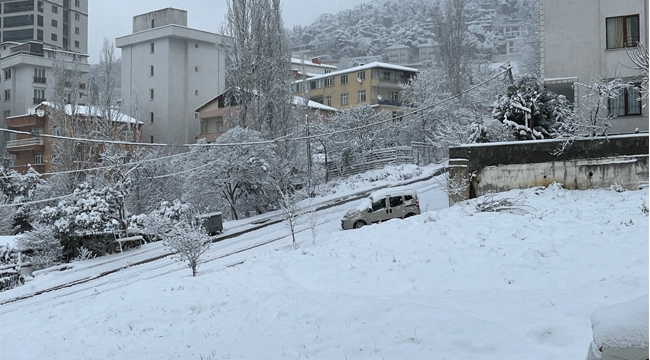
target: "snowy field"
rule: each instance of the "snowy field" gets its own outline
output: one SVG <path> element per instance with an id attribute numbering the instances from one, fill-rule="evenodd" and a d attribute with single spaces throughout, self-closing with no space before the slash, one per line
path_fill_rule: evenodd
<path id="1" fill-rule="evenodd" d="M 569 191 L 553 185 L 547 189 L 516 190 L 499 195 L 525 200 L 525 213 L 475 213 L 473 203 L 460 203 L 448 209 L 446 197 L 435 180 L 413 185 L 419 192 L 423 215 L 403 220 L 394 220 L 356 230 L 340 231 L 340 217 L 357 203 L 353 202 L 318 212 L 313 232 L 306 215 L 297 235 L 299 249 L 292 248 L 288 227 L 282 223 L 214 244 L 195 279 L 184 265 L 167 258 L 128 268 L 81 284 L 0 305 L 0 359 L 469 359 L 584 359 L 592 336 L 590 316 L 597 308 L 630 300 L 648 293 L 648 218 L 641 207 L 648 204 L 648 190 L 618 192 L 611 190 Z M 88 277 L 114 266 L 165 252 L 157 242 L 133 251 L 74 264 L 70 270 L 41 273 L 23 287 L 0 293 L 0 303 L 73 279 Z M 278 240 L 240 253 L 238 249 L 274 239 Z M 339 185 L 351 192 L 355 186 Z"/>

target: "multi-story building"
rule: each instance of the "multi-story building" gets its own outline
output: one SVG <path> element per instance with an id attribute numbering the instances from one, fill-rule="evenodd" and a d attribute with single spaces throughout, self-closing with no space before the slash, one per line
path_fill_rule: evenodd
<path id="1" fill-rule="evenodd" d="M 24 115 L 12 116 L 7 119 L 8 129 L 22 132 L 26 132 L 31 134 L 17 134 L 15 139 L 8 142 L 6 148 L 7 152 L 14 155 L 14 170 L 25 173 L 30 166 L 39 173 L 47 173 L 51 171 L 53 151 L 52 141 L 62 141 L 42 135 L 47 134 L 70 137 L 78 129 L 90 129 L 91 124 L 89 119 L 93 117 L 101 117 L 97 109 L 87 106 L 76 106 L 68 105 L 64 107 L 67 129 L 63 129 L 57 126 L 56 113 L 51 104 L 44 102 L 31 108 Z M 114 139 L 129 142 L 141 142 L 141 129 L 142 124 L 135 119 L 120 113 L 114 117 L 109 128 L 112 133 L 108 135 Z M 67 168 L 84 169 L 95 165 L 99 159 L 90 158 L 85 150 L 89 144 L 79 143 L 74 152 L 74 159 L 69 159 L 74 164 L 67 164 Z"/>
<path id="2" fill-rule="evenodd" d="M 392 64 L 412 64 L 414 56 L 414 50 L 410 46 L 402 44 L 397 44 L 385 48 L 384 50 L 388 58 L 388 62 Z"/>
<path id="3" fill-rule="evenodd" d="M 2 42 L 17 42 L 38 41 L 50 46 L 68 51 L 87 53 L 88 45 L 88 0 L 7 0 L 1 2 L 2 8 L 0 17 L 2 33 Z"/>
<path id="4" fill-rule="evenodd" d="M 628 52 L 636 48 L 638 41 L 648 45 L 648 2 L 637 0 L 575 0 L 571 1 L 555 0 L 541 0 L 540 16 L 541 60 L 541 76 L 545 86 L 551 91 L 564 95 L 579 108 L 586 89 L 582 84 L 588 85 L 595 82 L 619 78 L 626 82 L 634 83 L 641 80 L 643 71 L 632 64 Z M 640 92 L 631 87 L 619 92 L 617 96 L 606 101 L 609 113 L 616 118 L 609 133 L 629 133 L 637 131 L 648 132 L 648 113 L 647 100 L 641 100 Z M 580 21 L 575 21 L 578 13 Z"/>
<path id="5" fill-rule="evenodd" d="M 2 30 L 0 48 L 0 127 L 7 127 L 7 117 L 26 113 L 28 108 L 45 100 L 51 78 L 54 56 L 59 53 L 68 63 L 74 60 L 78 63 L 77 70 L 83 74 L 81 83 L 85 86 L 89 68 L 87 52 L 88 44 L 88 0 L 27 0 L 13 1 L 9 0 L 0 2 L 0 29 Z M 7 132 L 0 136 L 0 149 L 4 152 L 7 141 L 11 138 Z"/>
<path id="6" fill-rule="evenodd" d="M 296 78 L 301 78 L 304 76 L 309 77 L 316 76 L 329 73 L 336 70 L 338 68 L 333 65 L 323 64 L 319 58 L 312 58 L 311 60 L 307 60 L 291 57 L 291 68 Z"/>
<path id="7" fill-rule="evenodd" d="M 408 82 L 411 78 L 417 74 L 417 69 L 397 65 L 378 62 L 373 62 L 367 64 L 314 77 L 304 80 L 294 81 L 294 89 L 297 95 L 302 97 L 307 88 L 310 100 L 341 110 L 364 105 L 374 106 L 379 111 L 388 111 L 394 118 L 401 118 L 401 108 L 402 104 L 401 85 Z"/>
<path id="8" fill-rule="evenodd" d="M 224 48 L 229 38 L 215 33 L 187 28 L 187 11 L 170 8 L 166 8 L 133 17 L 133 33 L 116 39 L 116 46 L 122 50 L 122 60 L 121 78 L 123 109 L 134 109 L 132 115 L 138 114 L 139 118 L 143 123 L 143 141 L 148 142 L 179 144 L 193 143 L 200 129 L 194 110 L 213 96 L 225 90 L 225 61 Z"/>

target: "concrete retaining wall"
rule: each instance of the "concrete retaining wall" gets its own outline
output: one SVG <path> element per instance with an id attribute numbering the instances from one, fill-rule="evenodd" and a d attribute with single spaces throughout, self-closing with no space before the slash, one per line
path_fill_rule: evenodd
<path id="1" fill-rule="evenodd" d="M 490 191 L 498 192 L 514 189 L 548 185 L 553 182 L 558 182 L 570 189 L 583 189 L 604 188 L 617 183 L 628 189 L 638 189 L 639 183 L 648 183 L 648 134 L 636 134 L 577 140 L 568 145 L 559 140 L 528 141 L 492 144 L 475 144 L 450 148 L 450 178 L 459 183 L 464 180 L 468 184 L 465 198 L 472 198 L 483 195 Z M 462 200 L 462 196 L 450 196 L 450 205 Z M 564 150 L 558 154 L 565 144 Z"/>

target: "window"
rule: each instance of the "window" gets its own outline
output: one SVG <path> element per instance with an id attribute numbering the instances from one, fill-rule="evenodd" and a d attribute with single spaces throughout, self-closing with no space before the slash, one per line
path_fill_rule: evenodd
<path id="1" fill-rule="evenodd" d="M 150 100 L 154 100 L 154 90 L 152 87 L 149 92 L 149 94 L 150 96 L 149 95 Z"/>
<path id="2" fill-rule="evenodd" d="M 358 93 L 358 102 L 365 102 L 366 100 L 366 90 L 359 90 Z"/>
<path id="3" fill-rule="evenodd" d="M 45 101 L 45 89 L 34 89 L 33 92 L 34 96 L 33 101 L 34 104 L 39 104 Z"/>
<path id="4" fill-rule="evenodd" d="M 54 5 L 52 5 L 52 13 L 58 13 L 58 7 Z"/>
<path id="5" fill-rule="evenodd" d="M 150 53 L 154 53 L 154 49 L 155 49 L 153 41 L 151 44 L 150 42 Z"/>
<path id="6" fill-rule="evenodd" d="M 58 126 L 54 125 L 53 124 L 50 128 L 50 134 L 56 136 L 61 136 L 60 128 Z"/>
<path id="7" fill-rule="evenodd" d="M 41 153 L 36 153 L 35 156 L 34 164 L 37 165 L 42 165 L 43 163 L 43 154 Z"/>
<path id="8" fill-rule="evenodd" d="M 3 9 L 5 14 L 20 12 L 30 12 L 34 10 L 34 0 L 26 0 L 24 1 L 19 1 L 7 2 L 3 1 L 4 4 Z"/>
<path id="9" fill-rule="evenodd" d="M 391 75 L 390 71 L 382 71 L 382 79 L 386 80 L 390 80 L 391 76 L 389 75 Z"/>
<path id="10" fill-rule="evenodd" d="M 334 86 L 334 77 L 330 77 L 325 79 L 324 80 L 324 85 L 325 87 L 329 87 Z"/>
<path id="11" fill-rule="evenodd" d="M 197 66 L 196 65 L 194 69 L 196 73 L 197 72 L 199 71 L 199 67 Z"/>
<path id="12" fill-rule="evenodd" d="M 298 93 L 299 93 L 303 91 L 303 83 L 297 83 L 299 84 L 295 84 L 295 92 Z"/>
<path id="13" fill-rule="evenodd" d="M 130 128 L 125 128 L 127 129 L 123 129 L 122 134 L 122 140 L 125 141 L 132 141 L 132 132 Z"/>
<path id="14" fill-rule="evenodd" d="M 327 96 L 325 99 L 325 105 L 330 106 L 332 106 L 331 96 Z"/>
<path id="15" fill-rule="evenodd" d="M 4 76 L 5 80 L 7 80 L 11 79 L 12 75 L 12 73 L 11 69 L 6 69 L 4 72 Z"/>
<path id="16" fill-rule="evenodd" d="M 621 90 L 619 95 L 608 100 L 608 106 L 610 114 L 615 117 L 633 115 L 641 115 L 641 96 L 637 88 L 630 87 Z"/>
<path id="17" fill-rule="evenodd" d="M 388 94 L 389 100 L 393 102 L 399 102 L 399 92 L 393 91 L 389 91 Z"/>
<path id="18" fill-rule="evenodd" d="M 80 33 L 80 28 L 79 27 L 75 27 L 75 34 L 79 35 Z"/>
<path id="19" fill-rule="evenodd" d="M 31 137 L 36 139 L 40 139 L 43 132 L 43 128 L 33 128 L 31 131 Z"/>
<path id="20" fill-rule="evenodd" d="M 348 103 L 348 94 L 346 93 L 342 94 L 341 95 L 341 105 L 347 105 Z"/>
<path id="21" fill-rule="evenodd" d="M 310 85 L 310 89 L 319 89 L 323 87 L 323 79 L 318 79 L 320 80 L 313 81 L 309 83 Z"/>
<path id="22" fill-rule="evenodd" d="M 340 78 L 340 83 L 343 84 L 347 84 L 348 82 L 348 74 L 344 74 L 346 75 L 341 75 Z"/>
<path id="23" fill-rule="evenodd" d="M 150 123 L 153 124 L 154 122 L 154 112 L 150 112 L 149 115 L 150 119 Z"/>
<path id="24" fill-rule="evenodd" d="M 79 89 L 84 90 L 86 89 L 86 84 L 84 83 L 79 83 Z"/>
<path id="25" fill-rule="evenodd" d="M 75 48 L 79 48 L 80 46 L 80 42 L 77 40 L 75 40 L 74 44 Z"/>
<path id="26" fill-rule="evenodd" d="M 38 1 L 37 4 L 37 11 L 43 13 L 44 11 L 44 5 L 43 1 Z"/>
<path id="27" fill-rule="evenodd" d="M 26 29 L 6 31 L 3 32 L 3 40 L 6 41 L 15 41 L 32 40 L 34 35 L 33 33 L 33 29 L 29 28 L 31 29 Z"/>
<path id="28" fill-rule="evenodd" d="M 199 44 L 197 43 L 195 43 L 195 48 L 199 48 Z"/>
<path id="29" fill-rule="evenodd" d="M 38 15 L 37 18 L 37 26 L 41 26 L 42 27 L 44 23 L 44 19 L 42 15 Z"/>
<path id="30" fill-rule="evenodd" d="M 200 124 L 200 134 L 207 134 L 207 122 L 205 121 L 201 121 Z"/>
<path id="31" fill-rule="evenodd" d="M 152 65 L 150 65 L 150 77 L 154 77 L 154 66 Z"/>
<path id="32" fill-rule="evenodd" d="M 357 73 L 358 79 L 363 80 L 365 80 L 366 76 L 365 75 L 365 70 L 361 70 L 363 71 L 358 71 L 358 75 Z"/>
<path id="33" fill-rule="evenodd" d="M 11 89 L 10 91 L 9 89 L 4 91 L 4 100 L 7 101 L 11 100 Z"/>
<path id="34" fill-rule="evenodd" d="M 403 114 L 402 111 L 393 111 L 392 114 L 392 122 L 401 122 L 403 118 Z"/>
<path id="35" fill-rule="evenodd" d="M 37 29 L 37 40 L 42 41 L 43 41 L 43 30 L 39 29 Z"/>
<path id="36" fill-rule="evenodd" d="M 153 143 L 154 143 L 154 136 L 152 135 L 150 135 L 150 142 Z"/>
<path id="37" fill-rule="evenodd" d="M 332 72 L 331 71 L 330 69 L 325 69 L 324 72 L 324 74 L 328 74 Z"/>
<path id="38" fill-rule="evenodd" d="M 45 73 L 45 69 L 41 68 L 35 68 L 34 71 L 33 83 L 45 84 L 46 82 Z"/>
<path id="39" fill-rule="evenodd" d="M 58 38 L 57 34 L 53 34 L 55 33 L 51 34 L 51 40 L 53 41 L 57 41 L 58 39 Z"/>
<path id="40" fill-rule="evenodd" d="M 75 7 L 80 7 L 80 0 L 75 0 Z"/>
<path id="41" fill-rule="evenodd" d="M 199 90 L 195 90 L 195 95 L 199 95 Z"/>
<path id="42" fill-rule="evenodd" d="M 54 27 L 58 27 L 58 21 L 54 19 L 52 19 L 51 22 L 51 26 Z"/>
<path id="43" fill-rule="evenodd" d="M 606 49 L 612 49 L 628 47 L 635 47 L 639 41 L 639 14 L 635 15 L 616 17 L 606 19 Z"/>
<path id="44" fill-rule="evenodd" d="M 80 19 L 80 15 L 77 13 L 75 13 L 75 21 L 79 21 Z"/>
<path id="45" fill-rule="evenodd" d="M 395 196 L 389 198 L 389 202 L 391 207 L 396 207 L 402 205 L 404 202 L 402 196 Z"/>
<path id="46" fill-rule="evenodd" d="M 372 203 L 372 210 L 373 212 L 387 208 L 386 207 L 386 199 L 384 198 L 381 199 Z"/>
<path id="47" fill-rule="evenodd" d="M 216 127 L 217 132 L 223 132 L 223 121 L 218 121 L 217 120 Z"/>
<path id="48" fill-rule="evenodd" d="M 24 26 L 29 26 L 34 24 L 34 20 L 33 15 L 19 15 L 15 16 L 9 16 L 4 18 L 4 28 L 8 28 Z"/>
<path id="49" fill-rule="evenodd" d="M 151 28 L 154 28 L 155 26 L 155 20 L 153 19 L 151 19 Z"/>

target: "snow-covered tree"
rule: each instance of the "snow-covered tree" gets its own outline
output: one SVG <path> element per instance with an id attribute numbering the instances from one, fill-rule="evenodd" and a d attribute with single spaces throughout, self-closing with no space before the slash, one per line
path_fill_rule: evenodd
<path id="1" fill-rule="evenodd" d="M 54 266 L 61 262 L 63 253 L 63 247 L 52 226 L 40 223 L 35 223 L 31 231 L 26 232 L 21 236 L 17 238 L 17 245 L 20 251 L 27 253 L 27 261 L 30 261 L 36 270 Z"/>
<path id="2" fill-rule="evenodd" d="M 203 227 L 195 221 L 189 222 L 180 222 L 171 230 L 163 240 L 164 245 L 173 252 L 175 257 L 182 262 L 187 262 L 188 267 L 192 270 L 192 277 L 196 276 L 198 268 L 204 260 L 205 254 L 210 248 L 212 242 L 210 238 Z"/>
<path id="3" fill-rule="evenodd" d="M 432 21 L 433 21 L 433 39 L 437 45 L 436 50 L 436 59 L 437 63 L 443 70 L 446 87 L 449 92 L 453 95 L 460 94 L 463 90 L 469 51 L 467 22 L 468 16 L 466 9 L 468 0 L 445 0 L 440 3 L 435 3 Z"/>
<path id="4" fill-rule="evenodd" d="M 509 86 L 506 93 L 500 97 L 496 106 L 493 111 L 493 117 L 511 128 L 519 140 L 534 140 L 552 137 L 552 133 L 556 123 L 565 121 L 566 117 L 573 116 L 572 106 L 564 96 L 555 94 L 544 88 L 533 75 L 525 75 L 515 83 Z"/>

